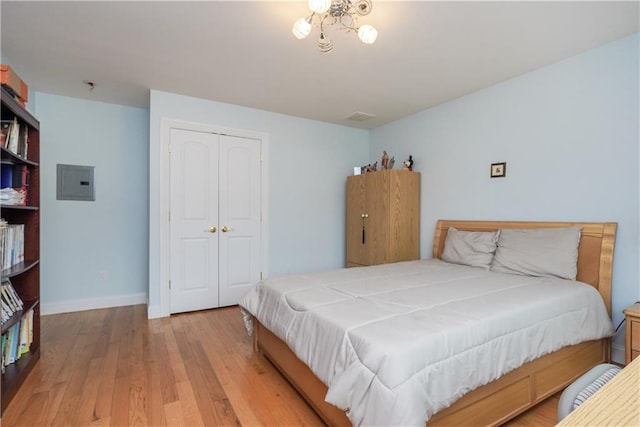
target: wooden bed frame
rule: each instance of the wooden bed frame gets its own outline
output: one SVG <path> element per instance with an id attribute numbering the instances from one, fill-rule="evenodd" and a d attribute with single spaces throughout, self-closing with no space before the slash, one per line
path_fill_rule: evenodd
<path id="1" fill-rule="evenodd" d="M 428 422 L 429 427 L 449 425 L 458 425 L 490 426 L 502 424 L 564 388 L 579 376 L 597 364 L 610 361 L 610 339 L 602 339 L 582 343 L 564 348 L 532 361 L 492 382 L 476 389 L 461 398 L 448 408 L 434 415 Z M 595 287 L 602 296 L 609 314 L 611 316 L 611 286 L 613 253 L 617 223 L 469 221 L 450 221 L 440 220 L 437 224 L 433 245 L 433 258 L 439 258 L 443 250 L 448 228 L 453 227 L 459 230 L 476 231 L 493 231 L 503 228 L 514 228 L 523 229 L 580 226 L 582 230 L 579 248 L 577 280 L 587 283 Z M 299 360 L 287 345 L 257 321 L 254 330 L 254 346 L 256 351 L 262 352 L 291 383 L 326 423 L 331 426 L 351 426 L 344 411 L 324 401 L 328 388 Z"/>

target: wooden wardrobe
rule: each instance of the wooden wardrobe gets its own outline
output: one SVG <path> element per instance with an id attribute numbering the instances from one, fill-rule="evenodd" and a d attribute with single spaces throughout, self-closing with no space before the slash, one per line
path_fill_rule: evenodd
<path id="1" fill-rule="evenodd" d="M 420 259 L 420 173 L 401 169 L 391 169 L 351 176 L 347 177 L 347 218 L 346 222 L 347 248 L 347 267 L 364 266 Z"/>

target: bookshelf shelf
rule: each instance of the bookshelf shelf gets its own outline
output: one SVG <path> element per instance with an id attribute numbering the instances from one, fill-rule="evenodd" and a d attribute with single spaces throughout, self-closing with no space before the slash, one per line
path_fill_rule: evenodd
<path id="1" fill-rule="evenodd" d="M 0 204 L 1 209 L 3 210 L 7 209 L 24 210 L 28 210 L 35 211 L 39 210 L 39 207 L 35 206 L 31 206 L 13 205 L 8 205 Z"/>
<path id="2" fill-rule="evenodd" d="M 33 338 L 28 352 L 22 354 L 12 363 L 4 363 L 4 370 L 1 377 L 0 414 L 7 408 L 16 393 L 35 365 L 40 356 L 40 176 L 39 165 L 40 159 L 39 144 L 40 140 L 38 120 L 21 106 L 3 87 L 0 94 L 1 118 L 2 122 L 19 123 L 20 139 L 23 143 L 16 152 L 8 149 L 8 141 L 4 138 L 4 145 L 0 145 L 0 156 L 3 168 L 11 169 L 13 174 L 8 177 L 9 186 L 3 174 L 3 185 L 22 189 L 26 194 L 26 205 L 0 205 L 1 215 L 9 226 L 22 224 L 24 237 L 20 239 L 20 253 L 24 252 L 23 261 L 10 265 L 11 261 L 3 260 L 3 264 L 11 266 L 0 271 L 2 283 L 9 281 L 23 304 L 22 309 L 15 311 L 1 327 L 3 342 L 13 335 L 11 331 L 19 329 L 32 332 Z M 2 352 L 4 361 L 9 349 L 3 345 Z"/>
<path id="3" fill-rule="evenodd" d="M 22 274 L 39 264 L 39 259 L 29 259 L 17 264 L 16 264 L 9 268 L 2 270 L 1 273 L 2 278 L 11 278 L 18 275 Z"/>
<path id="4" fill-rule="evenodd" d="M 35 167 L 39 166 L 38 163 L 28 159 L 23 158 L 5 148 L 6 147 L 0 147 L 0 152 L 2 161 L 11 164 L 23 164 Z"/>
<path id="5" fill-rule="evenodd" d="M 18 322 L 22 319 L 22 318 L 29 310 L 34 308 L 39 302 L 37 299 L 32 301 L 23 301 L 24 305 L 23 309 L 16 312 L 6 323 L 2 324 L 1 330 L 3 335 L 6 332 Z"/>

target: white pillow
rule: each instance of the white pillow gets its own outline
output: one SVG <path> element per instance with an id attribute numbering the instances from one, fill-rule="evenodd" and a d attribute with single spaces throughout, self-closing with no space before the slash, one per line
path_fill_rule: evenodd
<path id="1" fill-rule="evenodd" d="M 450 263 L 461 264 L 476 267 L 480 267 L 487 270 L 489 269 L 496 249 L 497 236 L 497 232 L 481 232 L 461 231 L 451 227 L 448 230 L 443 252 L 441 256 L 442 260 Z"/>
<path id="2" fill-rule="evenodd" d="M 578 249 L 581 231 L 581 227 L 567 227 L 563 228 L 515 229 L 504 229 L 500 230 L 497 249 L 490 269 L 496 272 L 543 277 L 557 277 L 565 279 L 576 280 Z"/>

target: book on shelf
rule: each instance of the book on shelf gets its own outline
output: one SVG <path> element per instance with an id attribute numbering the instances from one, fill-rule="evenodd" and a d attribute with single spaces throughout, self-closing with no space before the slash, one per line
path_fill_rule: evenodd
<path id="1" fill-rule="evenodd" d="M 13 188 L 14 164 L 7 160 L 2 160 L 0 163 L 0 188 Z"/>
<path id="2" fill-rule="evenodd" d="M 6 279 L 2 282 L 0 290 L 0 294 L 3 304 L 3 308 L 6 306 L 8 310 L 9 318 L 16 312 L 23 309 L 24 305 L 23 301 L 15 290 L 11 283 L 9 279 Z"/>
<path id="3" fill-rule="evenodd" d="M 5 226 L 0 226 L 0 271 L 11 267 L 24 261 L 24 231 L 25 227 L 24 224 L 8 224 Z"/>
<path id="4" fill-rule="evenodd" d="M 26 317 L 27 321 L 28 319 L 28 337 L 27 335 L 28 343 L 28 349 L 30 349 L 32 342 L 33 344 L 34 336 L 34 328 L 33 324 L 34 320 L 34 309 L 32 308 L 27 312 Z"/>
<path id="5" fill-rule="evenodd" d="M 16 154 L 18 153 L 19 140 L 20 128 L 20 124 L 15 116 L 10 128 L 9 137 L 6 148 L 13 153 Z"/>
<path id="6" fill-rule="evenodd" d="M 3 367 L 13 363 L 20 359 L 24 354 L 28 353 L 33 342 L 33 309 L 30 309 L 21 320 L 9 328 L 6 332 L 2 334 L 2 365 Z"/>
<path id="7" fill-rule="evenodd" d="M 8 366 L 9 364 L 9 351 L 11 344 L 11 340 L 12 330 L 10 329 L 3 334 L 2 335 L 2 363 L 3 367 Z"/>
<path id="8" fill-rule="evenodd" d="M 9 316 L 10 317 L 21 308 L 15 303 L 13 298 L 9 294 L 8 288 L 3 284 L 0 290 L 0 296 L 4 304 L 3 307 L 7 307 Z"/>
<path id="9" fill-rule="evenodd" d="M 1 367 L 1 371 L 3 375 L 5 371 L 5 353 L 6 355 L 5 349 L 5 345 L 7 337 L 7 334 L 2 334 L 0 343 L 1 361 L 0 363 Z"/>
<path id="10" fill-rule="evenodd" d="M 12 316 L 14 312 L 10 306 L 4 301 L 4 297 L 1 300 L 1 323 L 3 324 L 7 322 Z"/>
<path id="11" fill-rule="evenodd" d="M 0 160 L 0 188 L 4 189 L 7 188 L 12 188 L 18 191 L 22 190 L 22 191 L 26 192 L 29 185 L 28 181 L 29 173 L 27 165 L 23 164 L 16 164 L 9 160 Z"/>
<path id="12" fill-rule="evenodd" d="M 13 298 L 9 295 L 8 291 L 4 285 L 3 285 L 1 289 L 1 295 L 0 295 L 3 304 L 2 307 L 6 309 L 8 316 L 7 320 L 15 313 L 20 310 L 20 307 L 14 302 Z"/>
<path id="13" fill-rule="evenodd" d="M 22 125 L 15 116 L 12 120 L 4 120 L 0 121 L 0 145 L 19 157 L 27 159 L 28 148 L 29 130 L 28 126 Z"/>
<path id="14" fill-rule="evenodd" d="M 19 360 L 18 349 L 19 341 L 19 337 L 20 321 L 11 327 L 12 338 L 9 353 L 9 364 L 14 363 Z"/>
<path id="15" fill-rule="evenodd" d="M 18 137 L 18 143 L 17 148 L 15 153 L 20 157 L 27 160 L 28 138 L 29 130 L 27 126 L 21 126 Z"/>
<path id="16" fill-rule="evenodd" d="M 26 190 L 28 186 L 28 169 L 27 165 L 22 164 L 18 165 L 12 165 L 12 188 L 17 189 L 22 189 Z"/>
<path id="17" fill-rule="evenodd" d="M 24 304 L 22 300 L 11 283 L 9 279 L 5 279 L 5 282 L 1 285 L 6 288 L 10 297 L 17 308 L 17 309 L 21 310 L 24 306 Z"/>
<path id="18" fill-rule="evenodd" d="M 31 323 L 34 317 L 26 315 L 20 323 L 19 334 L 19 340 L 17 352 L 17 357 L 21 356 L 29 351 L 30 341 L 29 342 L 30 331 L 32 328 Z M 32 313 L 31 309 L 28 313 Z"/>
<path id="19" fill-rule="evenodd" d="M 7 148 L 8 144 L 10 131 L 13 121 L 7 120 L 1 120 L 0 123 L 0 146 L 2 146 L 2 148 Z"/>

